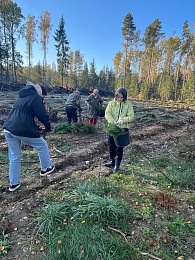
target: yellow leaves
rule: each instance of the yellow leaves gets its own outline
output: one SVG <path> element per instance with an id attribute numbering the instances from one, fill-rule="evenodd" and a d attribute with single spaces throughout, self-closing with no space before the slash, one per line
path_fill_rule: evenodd
<path id="1" fill-rule="evenodd" d="M 5 247 L 4 246 L 0 246 L 0 252 L 4 250 Z"/>
<path id="2" fill-rule="evenodd" d="M 85 222 L 85 220 L 84 220 L 80 223 L 84 224 Z"/>
<path id="3" fill-rule="evenodd" d="M 39 250 L 42 251 L 44 251 L 44 246 L 41 246 Z"/>

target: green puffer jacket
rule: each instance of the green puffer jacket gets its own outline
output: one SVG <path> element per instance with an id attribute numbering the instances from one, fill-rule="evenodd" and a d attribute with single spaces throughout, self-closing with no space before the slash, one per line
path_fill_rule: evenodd
<path id="1" fill-rule="evenodd" d="M 128 128 L 128 123 L 132 122 L 134 119 L 134 113 L 133 106 L 131 102 L 132 101 L 127 100 L 123 102 L 117 102 L 115 99 L 109 102 L 105 111 L 105 117 L 108 122 L 109 125 L 109 123 L 113 123 L 117 124 L 117 122 L 119 119 L 120 118 L 124 120 L 124 124 L 120 125 L 121 128 Z"/>

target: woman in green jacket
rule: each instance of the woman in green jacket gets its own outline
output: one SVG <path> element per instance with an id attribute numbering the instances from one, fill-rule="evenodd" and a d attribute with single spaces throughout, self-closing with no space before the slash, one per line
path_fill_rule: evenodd
<path id="1" fill-rule="evenodd" d="M 105 111 L 105 117 L 108 123 L 112 123 L 116 124 L 122 128 L 128 128 L 128 123 L 132 122 L 134 119 L 134 112 L 132 103 L 128 100 L 127 99 L 127 92 L 124 88 L 120 87 L 120 88 L 116 90 L 114 100 L 110 101 Z M 113 173 L 117 173 L 119 170 L 120 164 L 122 160 L 123 156 L 123 147 L 117 147 L 117 146 L 113 137 L 114 136 L 109 136 L 108 139 L 108 143 L 111 162 L 105 163 L 106 168 L 107 167 L 114 167 Z"/>

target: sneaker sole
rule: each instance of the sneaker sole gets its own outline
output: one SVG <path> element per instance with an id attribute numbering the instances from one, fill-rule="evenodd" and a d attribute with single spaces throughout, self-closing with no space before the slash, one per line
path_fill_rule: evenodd
<path id="1" fill-rule="evenodd" d="M 21 185 L 20 184 L 14 188 L 9 188 L 9 191 L 12 192 L 18 189 L 18 187 L 19 189 Z"/>
<path id="2" fill-rule="evenodd" d="M 43 174 L 39 173 L 41 174 L 39 175 L 43 177 L 49 175 L 51 173 L 55 170 L 55 166 L 53 166 L 53 168 L 49 171 Z"/>

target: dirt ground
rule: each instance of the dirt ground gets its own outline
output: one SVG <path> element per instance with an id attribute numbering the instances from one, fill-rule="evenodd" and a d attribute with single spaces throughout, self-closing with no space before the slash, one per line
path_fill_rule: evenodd
<path id="1" fill-rule="evenodd" d="M 16 192 L 8 192 L 8 164 L 1 164 L 2 179 L 0 189 L 0 229 L 10 234 L 11 247 L 6 255 L 0 256 L 1 259 L 11 260 L 16 259 L 27 259 L 31 260 L 40 258 L 42 245 L 40 241 L 32 238 L 31 224 L 33 220 L 34 213 L 42 207 L 44 194 L 49 194 L 50 188 L 57 191 L 65 189 L 73 183 L 78 182 L 83 178 L 91 176 L 99 177 L 109 175 L 111 170 L 103 166 L 106 161 L 109 160 L 107 144 L 107 135 L 103 130 L 103 126 L 106 122 L 104 118 L 100 118 L 97 124 L 97 134 L 81 135 L 68 134 L 62 135 L 58 135 L 50 132 L 46 137 L 47 142 L 48 142 L 52 160 L 56 167 L 55 172 L 49 176 L 44 178 L 39 178 L 39 164 L 37 160 L 35 163 L 23 164 L 33 171 L 27 177 L 22 175 L 22 184 L 20 190 Z M 130 124 L 131 144 L 124 149 L 124 158 L 121 167 L 124 171 L 129 161 L 128 151 L 132 149 L 139 151 L 144 155 L 153 154 L 157 153 L 163 146 L 174 147 L 180 146 L 179 141 L 182 137 L 186 140 L 193 140 L 194 134 L 195 113 L 187 108 L 157 108 L 146 103 L 145 106 L 140 106 L 141 102 L 134 102 L 134 106 L 136 114 L 143 113 L 154 120 L 147 122 L 138 116 L 136 120 Z M 63 107 L 64 98 L 59 97 L 48 100 L 52 106 L 59 110 L 57 115 L 58 121 L 53 123 L 61 122 L 66 119 Z M 6 100 L 10 98 L 10 102 L 1 101 L 1 114 L 5 115 L 14 101 L 14 96 L 10 95 Z M 156 108 L 160 112 L 162 117 L 169 119 L 173 117 L 177 120 L 168 120 L 161 123 L 156 117 Z M 1 151 L 6 151 L 7 147 L 4 138 L 3 133 L 0 134 L 0 147 Z M 64 141 L 71 147 L 69 152 L 60 150 L 60 146 Z M 194 207 L 188 208 L 188 214 L 194 214 Z M 88 120 L 84 109 L 82 120 Z M 30 148 L 24 145 L 23 148 L 30 152 Z M 184 118 L 182 117 L 183 113 L 190 114 Z M 156 188 L 151 185 L 151 189 Z"/>

